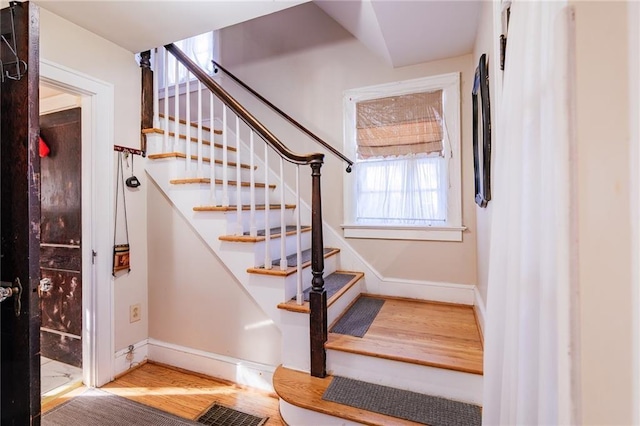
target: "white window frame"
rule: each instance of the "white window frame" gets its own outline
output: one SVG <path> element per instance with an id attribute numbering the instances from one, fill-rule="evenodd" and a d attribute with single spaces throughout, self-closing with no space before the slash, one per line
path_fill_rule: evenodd
<path id="1" fill-rule="evenodd" d="M 445 159 L 448 163 L 448 171 L 449 187 L 447 197 L 447 218 L 445 224 L 436 226 L 368 225 L 358 224 L 355 218 L 356 182 L 355 173 L 346 174 L 344 181 L 344 222 L 342 226 L 345 238 L 360 238 L 406 240 L 462 241 L 462 232 L 467 228 L 462 225 L 461 135 L 460 126 L 461 122 L 460 72 L 459 72 L 359 88 L 345 91 L 343 100 L 344 108 L 344 151 L 349 158 L 356 158 L 356 135 L 355 122 L 356 104 L 361 101 L 420 92 L 443 90 L 443 112 L 445 125 L 444 150 Z"/>

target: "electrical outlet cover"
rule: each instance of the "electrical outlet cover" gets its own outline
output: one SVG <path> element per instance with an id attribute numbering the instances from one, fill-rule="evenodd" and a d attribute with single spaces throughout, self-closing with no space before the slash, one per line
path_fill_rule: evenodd
<path id="1" fill-rule="evenodd" d="M 141 318 L 141 308 L 140 304 L 135 304 L 130 306 L 130 323 L 136 322 L 140 320 Z"/>

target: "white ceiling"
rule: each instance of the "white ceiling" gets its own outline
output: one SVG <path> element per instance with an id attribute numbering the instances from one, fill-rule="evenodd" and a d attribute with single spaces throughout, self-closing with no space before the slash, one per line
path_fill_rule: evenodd
<path id="1" fill-rule="evenodd" d="M 481 0 L 439 0 L 350 0 L 346 1 L 316 0 L 315 3 L 370 49 L 395 67 L 404 66 L 462 55 L 473 51 L 482 4 Z"/>
<path id="2" fill-rule="evenodd" d="M 310 0 L 222 0 L 194 1 L 190 0 L 176 1 L 141 0 L 130 1 L 104 0 L 34 0 L 38 5 L 134 53 L 143 51 L 209 31 L 222 28 L 282 10 Z"/>
<path id="3" fill-rule="evenodd" d="M 403 66 L 457 56 L 472 52 L 481 9 L 481 0 L 314 0 L 317 5 L 371 50 L 395 67 Z M 144 0 L 130 1 L 84 0 L 34 0 L 42 7 L 135 53 L 208 31 L 222 28 L 308 2 L 310 0 L 227 0 L 173 1 Z"/>

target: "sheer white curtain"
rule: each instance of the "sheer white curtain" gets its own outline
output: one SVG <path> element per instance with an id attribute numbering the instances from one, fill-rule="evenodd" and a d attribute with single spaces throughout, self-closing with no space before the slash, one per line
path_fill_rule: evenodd
<path id="1" fill-rule="evenodd" d="M 355 168 L 357 191 L 357 202 L 356 221 L 361 224 L 413 225 L 422 226 L 440 222 L 445 223 L 447 216 L 447 200 L 446 159 L 440 156 L 429 156 L 425 154 L 411 154 L 402 156 L 373 159 L 358 162 Z"/>
<path id="2" fill-rule="evenodd" d="M 570 74 L 573 52 L 569 47 L 573 28 L 571 11 L 563 1 L 527 2 L 513 1 L 511 12 L 502 101 L 495 146 L 495 164 L 491 245 L 485 343 L 483 425 L 541 425 L 572 424 L 577 420 L 572 416 L 573 395 L 571 389 L 572 372 L 571 317 L 576 301 L 569 297 L 575 278 L 572 274 L 571 217 L 572 162 L 570 153 L 573 146 L 571 123 L 573 97 Z"/>

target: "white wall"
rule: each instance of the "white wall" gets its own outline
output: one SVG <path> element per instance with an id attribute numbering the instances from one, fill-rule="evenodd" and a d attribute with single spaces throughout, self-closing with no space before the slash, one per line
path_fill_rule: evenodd
<path id="1" fill-rule="evenodd" d="M 479 23 L 473 55 L 473 66 L 477 67 L 481 54 L 487 54 L 486 58 L 489 69 L 489 80 L 491 117 L 492 131 L 492 158 L 491 165 L 495 164 L 494 160 L 496 150 L 501 148 L 495 145 L 496 137 L 496 120 L 498 104 L 496 96 L 496 87 L 502 76 L 502 72 L 496 65 L 500 51 L 494 51 L 494 2 L 483 2 L 481 18 Z M 492 211 L 493 204 L 490 200 L 485 209 L 476 206 L 477 254 L 477 287 L 482 299 L 481 303 L 486 303 L 488 287 L 488 273 L 490 254 L 490 242 Z M 499 21 L 499 16 L 495 19 Z M 494 168 L 491 169 L 493 175 Z M 491 182 L 493 187 L 493 178 Z"/>
<path id="2" fill-rule="evenodd" d="M 588 2 L 576 1 L 571 3 L 575 9 L 576 25 L 578 177 L 578 248 L 579 252 L 578 267 L 580 286 L 580 336 L 581 358 L 582 424 L 632 425 L 632 410 L 637 403 L 632 394 L 632 373 L 637 362 L 632 357 L 632 310 L 637 309 L 638 301 L 632 299 L 632 266 L 638 262 L 631 259 L 632 252 L 630 182 L 630 162 L 628 50 L 627 4 L 622 2 Z"/>
<path id="3" fill-rule="evenodd" d="M 149 337 L 161 341 L 193 349 L 274 366 L 280 364 L 281 335 L 278 329 L 237 281 L 153 182 L 149 180 L 147 199 L 149 214 L 147 227 L 150 265 L 149 270 L 149 302 L 150 306 Z"/>
<path id="4" fill-rule="evenodd" d="M 631 372 L 633 386 L 632 399 L 634 403 L 632 416 L 633 424 L 640 424 L 640 3 L 632 2 L 629 6 L 628 21 L 629 43 L 629 81 L 630 105 L 629 109 L 631 144 L 631 174 L 630 178 L 631 186 L 631 209 L 632 267 L 632 296 L 630 301 L 632 312 L 632 354 L 633 366 Z"/>
<path id="5" fill-rule="evenodd" d="M 476 284 L 476 232 L 471 141 L 470 94 L 472 87 L 472 55 L 467 55 L 440 61 L 394 69 L 366 49 L 361 43 L 312 3 L 303 5 L 221 30 L 221 60 L 223 65 L 280 108 L 339 150 L 343 152 L 343 90 L 452 72 L 461 72 L 462 114 L 463 225 L 469 228 L 463 235 L 463 242 L 429 242 L 349 239 L 349 243 L 385 277 L 467 284 Z M 340 226 L 343 221 L 343 180 L 345 165 L 327 151 L 322 171 L 323 199 L 323 216 L 330 225 L 341 232 Z M 299 152 L 323 151 L 315 143 L 285 125 L 258 105 L 252 105 L 251 110 L 287 144 Z M 225 83 L 226 87 L 242 102 L 250 102 L 251 98 Z M 303 188 L 310 187 L 309 173 L 304 173 Z"/>
<path id="6" fill-rule="evenodd" d="M 40 57 L 109 83 L 113 84 L 115 93 L 114 130 L 114 139 L 116 144 L 138 148 L 140 143 L 140 72 L 133 55 L 129 52 L 41 8 L 40 13 Z M 136 162 L 136 174 L 141 179 L 142 185 L 138 190 L 127 192 L 127 207 L 128 211 L 132 269 L 131 274 L 121 274 L 113 281 L 114 301 L 115 347 L 116 351 L 147 338 L 148 334 L 146 218 L 146 202 L 145 195 L 147 183 L 144 176 L 142 164 L 138 158 Z M 142 321 L 129 324 L 129 306 L 139 302 L 142 307 Z M 114 174 L 109 176 L 96 176 L 96 179 L 107 179 L 115 185 Z M 111 253 L 100 253 L 97 255 L 111 257 Z"/>

